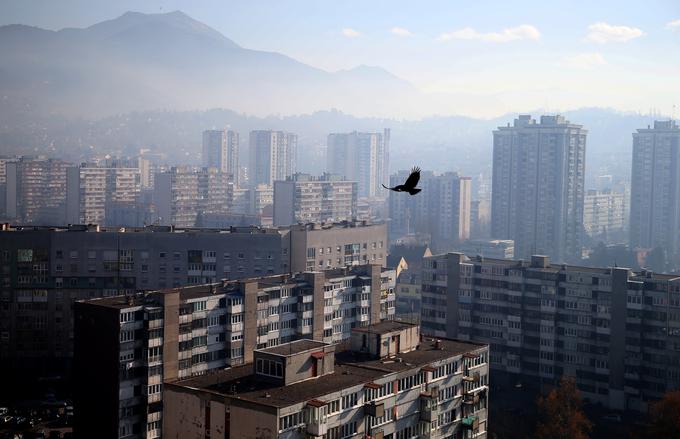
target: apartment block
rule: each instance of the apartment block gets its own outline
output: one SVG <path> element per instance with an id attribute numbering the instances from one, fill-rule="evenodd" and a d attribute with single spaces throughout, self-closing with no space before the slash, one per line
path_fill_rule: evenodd
<path id="1" fill-rule="evenodd" d="M 290 254 L 290 267 L 293 272 L 306 271 L 345 266 L 360 265 L 371 263 L 386 266 L 388 249 L 386 228 L 386 224 L 371 224 L 364 222 L 342 222 L 338 223 L 295 225 L 281 229 L 289 232 Z"/>
<path id="2" fill-rule="evenodd" d="M 587 131 L 580 125 L 572 124 L 561 116 L 541 116 L 539 124 L 528 115 L 520 115 L 514 122 L 513 126 L 500 127 L 493 132 L 493 162 L 491 239 L 512 239 L 515 243 L 515 256 L 527 259 L 531 254 L 547 254 L 557 261 L 580 260 L 582 252 L 582 238 L 586 139 Z"/>
<path id="3" fill-rule="evenodd" d="M 622 235 L 626 229 L 627 221 L 626 217 L 628 200 L 624 192 L 617 192 L 610 189 L 601 191 L 589 190 L 586 194 L 584 200 L 584 213 L 583 224 L 585 232 L 591 236 L 608 237 L 608 235 Z"/>
<path id="4" fill-rule="evenodd" d="M 221 172 L 229 175 L 230 182 L 237 183 L 239 162 L 239 134 L 231 130 L 204 130 L 202 137 L 202 154 L 203 166 L 207 168 L 217 168 Z"/>
<path id="5" fill-rule="evenodd" d="M 358 132 L 329 134 L 327 142 L 327 164 L 326 169 L 330 173 L 342 176 L 345 180 L 358 182 L 358 196 L 362 198 L 379 197 L 386 195 L 381 184 L 387 184 L 389 176 L 389 156 L 390 130 L 386 129 L 381 133 L 366 133 Z"/>
<path id="6" fill-rule="evenodd" d="M 644 271 L 637 273 L 627 268 L 592 268 L 550 263 L 548 256 L 533 256 L 530 261 L 516 261 L 478 257 L 468 258 L 459 252 L 425 258 L 422 276 L 422 330 L 424 334 L 457 338 L 490 344 L 491 366 L 499 383 L 538 387 L 556 384 L 562 376 L 574 376 L 585 398 L 613 409 L 646 412 L 649 402 L 661 398 L 665 392 L 680 387 L 680 277 Z"/>
<path id="7" fill-rule="evenodd" d="M 63 224 L 66 216 L 66 194 L 67 168 L 73 165 L 58 159 L 50 159 L 43 157 L 20 157 L 15 160 L 5 162 L 5 218 L 24 224 L 40 225 L 55 224 Z"/>
<path id="8" fill-rule="evenodd" d="M 250 132 L 249 145 L 249 187 L 255 187 L 261 184 L 272 186 L 276 180 L 283 180 L 296 173 L 297 165 L 297 135 L 281 131 L 270 131 L 258 130 Z"/>
<path id="9" fill-rule="evenodd" d="M 204 376 L 166 384 L 164 395 L 166 410 L 178 414 L 164 419 L 164 436 L 170 438 L 199 437 L 256 437 L 260 434 L 282 438 L 338 438 L 365 437 L 388 439 L 463 437 L 486 437 L 488 404 L 488 346 L 451 340 L 420 340 L 418 326 L 402 322 L 385 322 L 353 329 L 349 346 L 344 349 L 317 341 L 302 340 L 275 347 L 255 351 L 253 364 L 218 372 L 213 376 Z M 253 422 L 238 422 L 246 417 Z"/>
<path id="10" fill-rule="evenodd" d="M 274 225 L 281 226 L 303 223 L 317 223 L 347 221 L 355 219 L 357 211 L 357 183 L 346 180 L 338 176 L 327 174 L 317 177 L 298 173 L 284 181 L 275 181 L 274 186 Z"/>
<path id="11" fill-rule="evenodd" d="M 228 214 L 233 191 L 233 183 L 230 182 L 229 175 L 222 172 L 215 168 L 207 168 L 195 169 L 184 167 L 174 167 L 168 172 L 156 174 L 155 178 L 153 200 L 158 217 L 157 223 L 161 225 L 172 225 L 176 227 L 192 227 L 200 225 L 200 216 L 207 214 Z"/>
<path id="12" fill-rule="evenodd" d="M 57 228 L 25 227 L 14 228 L 5 225 L 0 232 L 0 367 L 10 373 L 0 373 L 5 390 L 18 383 L 12 377 L 24 372 L 30 377 L 68 373 L 73 352 L 73 325 L 72 302 L 79 300 L 216 282 L 223 279 L 238 279 L 291 272 L 340 267 L 370 263 L 384 265 L 386 249 L 385 225 L 343 224 L 270 229 L 255 227 L 234 227 L 227 229 L 179 229 L 163 226 L 124 229 L 77 225 Z M 307 247 L 325 250 L 323 255 L 308 260 Z M 329 247 L 333 248 L 333 255 L 327 264 Z"/>
<path id="13" fill-rule="evenodd" d="M 394 318 L 394 273 L 375 265 L 297 274 L 261 277 L 134 295 L 96 299 L 75 303 L 75 349 L 74 362 L 75 382 L 74 401 L 77 418 L 74 429 L 79 436 L 109 438 L 160 438 L 164 408 L 167 417 L 174 418 L 181 413 L 170 411 L 162 396 L 164 382 L 200 375 L 252 362 L 255 350 L 271 348 L 299 339 L 316 339 L 320 344 L 341 342 L 349 339 L 353 328 Z M 92 379 L 107 389 L 103 392 L 112 398 L 103 405 L 96 403 L 102 393 L 91 391 Z"/>
<path id="14" fill-rule="evenodd" d="M 419 185 L 422 189 L 421 193 L 413 197 L 398 193 L 389 193 L 390 236 L 392 241 L 412 234 L 429 236 L 428 242 L 437 252 L 453 250 L 454 246 L 465 240 L 470 238 L 471 204 L 471 179 L 452 172 L 437 175 L 431 172 L 421 172 L 421 177 Z M 408 178 L 410 171 L 404 170 L 390 176 L 390 186 L 401 184 Z"/>
<path id="15" fill-rule="evenodd" d="M 667 250 L 673 259 L 677 261 L 680 250 L 678 239 L 680 231 L 680 161 L 678 157 L 680 150 L 680 128 L 674 120 L 667 121 L 655 121 L 653 128 L 639 129 L 633 135 L 633 146 L 631 188 L 630 233 L 630 245 L 634 248 L 648 248 L 661 247 Z"/>
<path id="16" fill-rule="evenodd" d="M 77 167 L 71 167 L 67 169 L 66 202 L 66 220 L 68 224 L 82 224 L 121 225 L 113 222 L 113 210 L 125 208 L 138 208 L 141 191 L 141 171 L 136 163 L 84 163 Z"/>

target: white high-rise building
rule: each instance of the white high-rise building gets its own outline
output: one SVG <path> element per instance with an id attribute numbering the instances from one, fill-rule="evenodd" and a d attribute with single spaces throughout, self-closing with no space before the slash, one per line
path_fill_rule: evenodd
<path id="1" fill-rule="evenodd" d="M 239 146 L 239 134 L 231 130 L 207 130 L 203 132 L 203 166 L 207 168 L 211 167 L 219 169 L 223 173 L 229 174 L 231 179 L 235 182 L 238 178 L 239 168 L 238 162 Z"/>
<path id="2" fill-rule="evenodd" d="M 274 181 L 284 180 L 296 172 L 297 147 L 297 135 L 281 131 L 263 130 L 257 130 L 250 133 L 249 152 L 249 187 L 256 187 L 261 184 L 273 186 Z"/>
<path id="3" fill-rule="evenodd" d="M 675 121 L 654 121 L 654 128 L 639 129 L 633 135 L 633 151 L 631 189 L 630 246 L 646 248 L 662 247 L 669 251 L 672 257 L 676 257 L 679 251 L 680 217 L 680 128 Z"/>
<path id="4" fill-rule="evenodd" d="M 581 125 L 572 124 L 561 116 L 541 116 L 539 124 L 528 115 L 522 115 L 514 121 L 514 126 L 500 127 L 494 131 L 491 234 L 493 239 L 511 239 L 515 241 L 515 257 L 526 258 L 533 254 L 545 254 L 560 262 L 569 259 L 580 259 L 581 253 L 583 214 L 586 131 Z"/>
<path id="5" fill-rule="evenodd" d="M 121 208 L 136 209 L 141 190 L 141 173 L 136 160 L 113 160 L 102 164 L 84 163 L 79 166 L 68 168 L 67 173 L 67 184 L 66 207 L 67 222 L 71 224 L 83 224 L 116 225 L 107 221 L 107 211 Z"/>
<path id="6" fill-rule="evenodd" d="M 316 223 L 346 221 L 352 221 L 356 215 L 357 205 L 357 186 L 356 182 L 347 181 L 337 176 L 326 174 L 319 177 L 314 177 L 307 174 L 296 174 L 285 181 L 276 181 L 274 187 L 274 201 L 273 220 L 275 226 L 283 226 L 301 223 Z"/>
<path id="7" fill-rule="evenodd" d="M 332 174 L 339 175 L 350 181 L 357 181 L 359 197 L 373 197 L 386 195 L 381 185 L 389 182 L 389 155 L 390 129 L 385 129 L 383 133 L 363 133 L 359 132 L 345 133 L 333 133 L 328 135 L 327 156 L 327 171 Z"/>
<path id="8" fill-rule="evenodd" d="M 591 236 L 598 236 L 603 237 L 611 233 L 620 233 L 624 231 L 626 226 L 626 209 L 628 201 L 625 192 L 619 192 L 609 189 L 605 190 L 589 190 L 585 196 L 584 205 L 584 231 Z"/>

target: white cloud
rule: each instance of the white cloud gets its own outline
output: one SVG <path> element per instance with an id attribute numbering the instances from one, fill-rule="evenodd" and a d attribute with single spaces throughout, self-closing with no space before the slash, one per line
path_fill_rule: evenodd
<path id="1" fill-rule="evenodd" d="M 343 28 L 342 30 L 342 34 L 347 37 L 352 38 L 354 38 L 360 36 L 361 34 L 360 32 L 354 29 L 350 28 Z"/>
<path id="2" fill-rule="evenodd" d="M 606 60 L 603 57 L 600 53 L 592 52 L 594 53 L 581 53 L 563 58 L 559 63 L 561 66 L 573 69 L 589 69 L 598 66 L 607 64 Z"/>
<path id="3" fill-rule="evenodd" d="M 592 24 L 588 28 L 589 31 L 585 39 L 588 41 L 594 42 L 602 44 L 612 42 L 624 42 L 643 36 L 644 32 L 638 28 L 626 26 L 617 26 L 602 22 Z"/>
<path id="4" fill-rule="evenodd" d="M 676 32 L 680 32 L 680 19 L 677 19 L 667 23 L 666 27 Z"/>
<path id="5" fill-rule="evenodd" d="M 407 29 L 400 27 L 394 27 L 391 29 L 391 33 L 402 37 L 409 37 L 413 35 L 412 32 Z"/>
<path id="6" fill-rule="evenodd" d="M 536 27 L 529 25 L 521 25 L 516 27 L 504 29 L 500 32 L 481 33 L 470 27 L 466 27 L 462 29 L 442 34 L 437 38 L 441 41 L 446 41 L 454 39 L 475 40 L 498 43 L 505 43 L 518 40 L 536 40 L 540 39 L 540 32 Z"/>

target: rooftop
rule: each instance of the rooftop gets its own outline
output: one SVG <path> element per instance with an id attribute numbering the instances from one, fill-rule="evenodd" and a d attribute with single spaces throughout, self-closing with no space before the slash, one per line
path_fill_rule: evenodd
<path id="1" fill-rule="evenodd" d="M 422 342 L 418 350 L 399 355 L 400 361 L 396 359 L 376 359 L 366 360 L 366 356 L 348 351 L 336 354 L 336 364 L 334 373 L 284 386 L 280 386 L 270 382 L 266 382 L 254 374 L 252 364 L 224 370 L 214 373 L 175 382 L 169 385 L 200 389 L 229 397 L 273 407 L 285 407 L 319 398 L 349 387 L 370 383 L 380 378 L 397 372 L 420 368 L 436 361 L 472 352 L 487 346 L 483 344 L 444 339 L 441 339 L 437 350 L 433 341 Z"/>
<path id="2" fill-rule="evenodd" d="M 309 339 L 301 339 L 280 345 L 259 350 L 259 352 L 276 355 L 285 356 L 290 356 L 304 352 L 318 349 L 328 345 L 328 343 Z"/>
<path id="3" fill-rule="evenodd" d="M 384 320 L 386 321 L 379 322 L 366 327 L 361 327 L 353 328 L 353 332 L 362 332 L 378 334 L 386 334 L 407 329 L 414 326 L 418 325 L 401 321 L 396 321 Z"/>

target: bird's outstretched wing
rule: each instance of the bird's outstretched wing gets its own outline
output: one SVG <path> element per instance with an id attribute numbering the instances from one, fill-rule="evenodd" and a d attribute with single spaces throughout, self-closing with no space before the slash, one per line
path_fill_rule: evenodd
<path id="1" fill-rule="evenodd" d="M 383 184 L 381 185 L 386 189 L 393 190 L 393 188 L 388 187 Z"/>
<path id="2" fill-rule="evenodd" d="M 414 167 L 411 171 L 411 173 L 404 184 L 404 186 L 410 189 L 412 189 L 416 187 L 419 181 L 420 177 L 420 168 L 418 167 Z"/>

